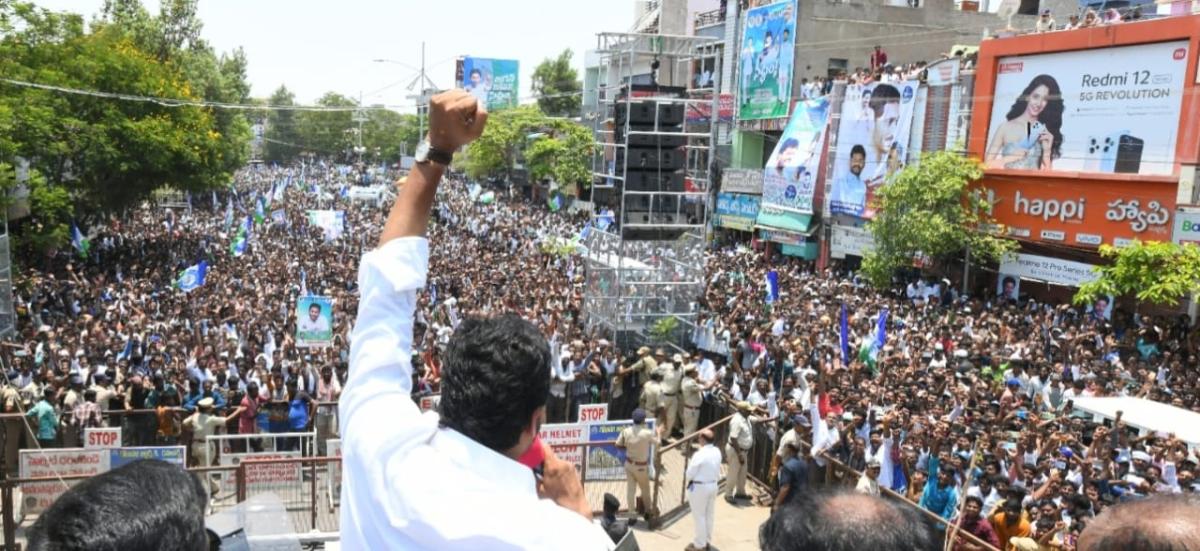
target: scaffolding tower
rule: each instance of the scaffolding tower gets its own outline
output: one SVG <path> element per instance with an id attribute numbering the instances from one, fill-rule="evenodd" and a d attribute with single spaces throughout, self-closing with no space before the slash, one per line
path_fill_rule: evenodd
<path id="1" fill-rule="evenodd" d="M 597 36 L 600 71 L 596 90 L 588 90 L 599 100 L 598 115 L 592 119 L 596 146 L 593 162 L 593 217 L 583 240 L 586 269 L 583 314 L 588 325 L 626 351 L 646 343 L 683 344 L 694 328 L 704 288 L 704 254 L 712 195 L 713 150 L 717 126 L 704 120 L 717 118 L 719 97 L 710 78 L 701 89 L 692 75 L 696 67 L 716 67 L 712 74 L 720 74 L 720 40 L 710 38 L 628 33 L 602 33 Z"/>

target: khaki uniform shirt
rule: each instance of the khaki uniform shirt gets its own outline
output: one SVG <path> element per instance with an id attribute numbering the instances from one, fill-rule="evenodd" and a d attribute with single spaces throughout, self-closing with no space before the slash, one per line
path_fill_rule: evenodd
<path id="1" fill-rule="evenodd" d="M 644 386 L 642 391 L 640 403 L 641 408 L 645 410 L 648 416 L 652 417 L 656 417 L 659 410 L 665 406 L 661 386 L 657 381 L 648 381 Z"/>
<path id="2" fill-rule="evenodd" d="M 663 376 L 663 390 L 664 394 L 674 396 L 678 394 L 680 390 L 681 381 L 683 377 L 683 373 L 682 366 L 675 366 L 669 362 L 665 362 L 660 365 L 659 369 Z"/>
<path id="3" fill-rule="evenodd" d="M 702 403 L 702 387 L 697 381 L 690 377 L 685 377 L 681 384 L 681 388 L 684 405 L 693 408 L 698 408 Z"/>
<path id="4" fill-rule="evenodd" d="M 735 443 L 739 452 L 745 452 L 753 445 L 753 435 L 751 425 L 747 416 L 740 413 L 733 415 L 730 424 L 729 441 Z"/>
<path id="5" fill-rule="evenodd" d="M 652 446 L 655 437 L 654 432 L 644 425 L 636 425 L 625 428 L 620 434 L 616 442 L 616 446 L 625 448 L 627 461 L 638 463 L 645 463 L 649 461 Z"/>

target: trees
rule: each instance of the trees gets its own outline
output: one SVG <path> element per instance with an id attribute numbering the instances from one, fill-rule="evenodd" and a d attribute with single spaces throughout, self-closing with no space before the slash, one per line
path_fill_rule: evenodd
<path id="1" fill-rule="evenodd" d="M 196 192 L 226 186 L 232 171 L 243 165 L 248 157 L 249 126 L 240 114 L 195 106 L 180 106 L 18 86 L 0 87 L 0 118 L 7 122 L 0 145 L 0 162 L 14 164 L 21 158 L 30 164 L 31 221 L 27 242 L 50 248 L 64 243 L 66 233 L 56 231 L 72 217 L 98 217 L 148 197 L 153 190 L 166 186 Z M 110 0 L 103 15 L 87 29 L 81 15 L 52 12 L 22 1 L 0 1 L 0 73 L 11 79 L 95 92 L 176 99 L 186 101 L 242 101 L 247 91 L 244 53 L 220 58 L 198 38 L 198 22 L 186 0 L 164 1 L 166 17 L 150 17 L 136 0 Z"/>
<path id="2" fill-rule="evenodd" d="M 980 225 L 992 222 L 986 211 L 986 202 L 975 194 L 966 192 L 968 185 L 982 176 L 982 170 L 977 161 L 949 152 L 941 152 L 924 156 L 919 163 L 907 166 L 876 192 L 877 216 L 866 225 L 874 238 L 875 249 L 865 255 L 861 269 L 874 286 L 883 287 L 890 285 L 892 275 L 899 269 L 913 265 L 913 259 L 921 255 L 942 262 L 966 250 L 975 258 L 994 261 L 1015 248 L 1013 241 L 978 230 Z"/>
<path id="3" fill-rule="evenodd" d="M 1200 245 L 1182 245 L 1166 242 L 1147 242 L 1135 241 L 1131 244 L 1120 248 L 1102 244 L 1099 251 L 1102 258 L 1112 260 L 1111 264 L 1098 266 L 1093 269 L 1099 277 L 1081 286 L 1072 299 L 1078 304 L 1091 303 L 1103 296 L 1117 297 L 1131 295 L 1141 301 L 1165 305 L 1174 305 L 1191 294 L 1200 292 Z"/>
<path id="4" fill-rule="evenodd" d="M 532 77 L 532 89 L 537 99 L 540 110 L 547 115 L 554 117 L 578 117 L 581 111 L 582 99 L 582 85 L 578 78 L 578 74 L 571 64 L 573 53 L 571 49 L 566 49 L 556 58 L 547 58 L 536 67 Z"/>
<path id="5" fill-rule="evenodd" d="M 302 152 L 302 148 L 299 144 L 299 130 L 296 118 L 296 111 L 288 110 L 272 110 L 267 111 L 266 122 L 264 156 L 267 161 L 286 163 L 292 160 Z M 282 84 L 267 100 L 268 106 L 290 106 L 295 105 L 295 95 Z"/>
<path id="6" fill-rule="evenodd" d="M 466 166 L 468 174 L 475 178 L 502 174 L 508 177 L 519 154 L 523 157 L 533 180 L 551 179 L 565 186 L 585 186 L 591 182 L 590 163 L 594 145 L 591 131 L 579 124 L 568 120 L 549 118 L 534 106 L 522 106 L 492 114 L 482 136 L 468 147 Z"/>

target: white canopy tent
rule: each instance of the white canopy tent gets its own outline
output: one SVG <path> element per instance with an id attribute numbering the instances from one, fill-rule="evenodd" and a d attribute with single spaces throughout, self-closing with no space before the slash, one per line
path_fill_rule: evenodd
<path id="1" fill-rule="evenodd" d="M 1105 419 L 1115 419 L 1117 411 L 1123 411 L 1122 420 L 1126 425 L 1139 429 L 1143 435 L 1152 432 L 1174 433 L 1177 438 L 1186 443 L 1192 448 L 1200 447 L 1200 414 L 1192 411 L 1156 401 L 1133 397 L 1079 397 L 1074 399 L 1074 409 L 1090 414 L 1098 421 Z"/>

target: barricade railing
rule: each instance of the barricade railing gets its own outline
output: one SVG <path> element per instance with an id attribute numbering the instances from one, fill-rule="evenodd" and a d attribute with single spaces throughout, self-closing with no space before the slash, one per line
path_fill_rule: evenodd
<path id="1" fill-rule="evenodd" d="M 691 457 L 695 449 L 693 445 L 703 430 L 712 430 L 714 437 L 713 445 L 721 449 L 728 437 L 729 425 L 732 415 L 724 415 L 723 409 L 716 400 L 705 400 L 701 407 L 701 413 L 697 431 L 684 436 L 678 440 L 659 449 L 658 462 L 672 454 L 678 454 L 682 457 L 681 466 L 677 476 L 672 475 L 669 482 L 678 483 L 678 502 L 674 502 L 674 488 L 672 484 L 670 496 L 661 495 L 668 483 L 664 478 L 664 472 L 661 468 L 656 470 L 651 490 L 655 493 L 655 503 L 666 502 L 669 496 L 671 507 L 660 510 L 658 515 L 650 519 L 650 527 L 656 529 L 666 521 L 682 513 L 688 505 L 686 497 L 687 488 L 686 473 Z"/>

